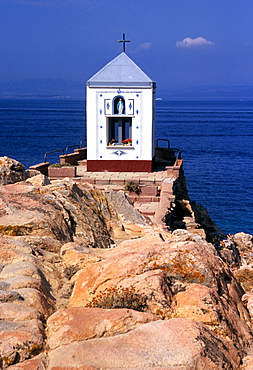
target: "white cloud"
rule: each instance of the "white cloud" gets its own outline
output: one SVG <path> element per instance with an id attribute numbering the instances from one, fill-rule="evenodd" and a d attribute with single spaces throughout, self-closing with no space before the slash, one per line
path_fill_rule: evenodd
<path id="1" fill-rule="evenodd" d="M 150 42 L 147 42 L 140 44 L 138 48 L 138 50 L 150 50 L 152 47 L 152 43 Z"/>
<path id="2" fill-rule="evenodd" d="M 142 43 L 134 50 L 130 52 L 134 54 L 137 53 L 142 50 L 150 50 L 152 47 L 154 45 L 150 42 L 146 42 Z"/>
<path id="3" fill-rule="evenodd" d="M 186 37 L 181 41 L 177 41 L 176 43 L 176 47 L 187 48 L 197 47 L 206 46 L 210 46 L 215 45 L 213 42 L 209 41 L 202 37 L 198 37 L 194 39 L 190 38 L 191 37 Z"/>

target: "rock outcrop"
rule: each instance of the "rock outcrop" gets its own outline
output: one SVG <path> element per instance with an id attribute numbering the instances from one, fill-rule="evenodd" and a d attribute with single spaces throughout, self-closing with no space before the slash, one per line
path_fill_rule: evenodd
<path id="1" fill-rule="evenodd" d="M 159 225 L 152 225 L 141 216 L 127 200 L 124 194 L 110 191 L 99 191 L 87 184 L 79 185 L 68 179 L 50 182 L 42 175 L 13 184 L 6 184 L 0 188 L 0 367 L 13 370 L 128 369 L 204 370 L 208 369 L 251 370 L 253 359 L 251 355 L 252 343 L 253 288 L 252 281 L 252 236 L 242 233 L 231 236 L 212 244 L 206 238 L 204 232 L 191 232 L 190 228 L 167 231 Z M 191 217 L 204 223 L 204 215 L 195 215 L 191 207 Z"/>
<path id="2" fill-rule="evenodd" d="M 11 184 L 21 181 L 27 180 L 26 179 L 40 174 L 38 171 L 34 170 L 25 170 L 25 167 L 19 162 L 13 159 L 9 158 L 5 156 L 6 157 L 0 157 L 0 185 Z"/>
<path id="3" fill-rule="evenodd" d="M 206 328 L 202 324 L 186 319 L 172 319 L 168 321 L 157 321 L 144 324 L 139 328 L 125 334 L 104 338 L 85 341 L 79 341 L 65 346 L 61 346 L 49 353 L 49 369 L 65 369 L 66 359 L 70 362 L 72 368 L 78 369 L 85 365 L 95 369 L 134 369 L 138 368 L 145 369 L 206 369 L 237 368 L 239 360 L 232 346 L 226 341 L 221 339 Z"/>

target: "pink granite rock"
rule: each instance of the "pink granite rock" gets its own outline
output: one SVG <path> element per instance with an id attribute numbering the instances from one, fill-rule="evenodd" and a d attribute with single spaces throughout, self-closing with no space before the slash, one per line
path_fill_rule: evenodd
<path id="1" fill-rule="evenodd" d="M 5 266 L 2 270 L 0 274 L 0 278 L 3 279 L 7 279 L 12 278 L 16 276 L 24 276 L 31 277 L 39 281 L 40 283 L 41 279 L 41 275 L 39 270 L 37 266 L 33 263 L 24 261 L 20 261 L 20 262 L 11 263 Z"/>
<path id="2" fill-rule="evenodd" d="M 253 355 L 251 354 L 249 355 L 248 355 L 244 357 L 242 367 L 241 365 L 240 370 L 252 370 L 253 368 Z"/>
<path id="3" fill-rule="evenodd" d="M 145 272 L 141 274 L 123 279 L 119 279 L 109 280 L 102 285 L 101 289 L 98 287 L 96 294 L 91 303 L 92 307 L 95 300 L 95 307 L 98 301 L 99 304 L 100 297 L 104 298 L 105 294 L 115 291 L 116 295 L 122 296 L 120 300 L 127 301 L 127 295 L 132 293 L 134 302 L 129 301 L 127 307 L 131 307 L 137 310 L 146 310 L 156 315 L 161 318 L 170 318 L 172 314 L 171 304 L 172 298 L 172 292 L 168 284 L 167 274 L 163 271 L 158 269 Z M 124 295 L 126 295 L 126 300 L 124 296 Z"/>
<path id="4" fill-rule="evenodd" d="M 27 179 L 26 181 L 30 183 L 34 186 L 45 186 L 50 184 L 51 183 L 48 177 L 42 174 L 37 174 L 39 175 L 36 175 Z"/>
<path id="5" fill-rule="evenodd" d="M 33 248 L 27 243 L 26 242 L 19 239 L 16 239 L 12 237 L 6 236 L 0 236 L 0 246 L 1 250 L 14 250 L 29 254 L 31 254 L 33 250 Z"/>
<path id="6" fill-rule="evenodd" d="M 5 288 L 4 289 L 8 288 L 8 290 L 15 290 L 25 288 L 27 288 L 42 289 L 42 285 L 41 281 L 32 277 L 31 277 L 19 275 L 11 278 L 6 279 L 2 279 L 0 283 L 0 288 L 2 288 L 3 290 L 3 286 L 7 287 Z"/>
<path id="7" fill-rule="evenodd" d="M 40 176 L 40 172 L 35 170 L 25 170 L 25 169 L 24 165 L 17 161 L 17 160 L 9 158 L 5 156 L 6 157 L 0 157 L 0 185 L 12 184 L 18 182 L 26 180 L 27 178 L 31 178 L 34 176 Z"/>
<path id="8" fill-rule="evenodd" d="M 253 258 L 251 253 L 253 246 L 253 237 L 252 235 L 241 232 L 229 236 L 229 240 L 230 240 L 235 244 L 238 249 L 240 253 L 241 259 L 243 264 L 252 264 L 253 262 Z"/>
<path id="9" fill-rule="evenodd" d="M 165 272 L 168 278 L 183 280 L 186 282 L 194 282 L 209 285 L 217 285 L 217 276 L 223 269 L 225 274 L 226 268 L 216 256 L 216 252 L 210 244 L 191 242 L 164 242 L 158 234 L 152 235 L 148 234 L 139 239 L 121 243 L 117 248 L 103 253 L 102 261 L 87 266 L 79 273 L 75 287 L 69 304 L 75 306 L 86 304 L 89 299 L 93 297 L 97 290 L 101 290 L 103 285 L 113 280 L 119 281 L 145 273 L 149 271 L 159 270 Z M 202 258 L 204 254 L 205 258 Z"/>
<path id="10" fill-rule="evenodd" d="M 37 356 L 32 359 L 27 360 L 22 362 L 8 367 L 8 369 L 13 370 L 46 370 L 46 356 L 40 355 L 38 356 Z"/>
<path id="11" fill-rule="evenodd" d="M 59 347 L 49 352 L 49 364 L 48 369 L 62 368 L 68 364 L 75 368 L 83 366 L 92 366 L 99 369 L 151 369 L 153 368 L 176 369 L 180 368 L 185 369 L 211 370 L 230 369 L 238 370 L 239 366 L 240 360 L 235 350 L 231 344 L 214 334 L 203 325 L 187 319 L 173 319 L 166 321 L 158 321 L 145 324 L 131 332 L 107 338 L 93 339 L 86 341 L 74 342 L 68 345 Z"/>
<path id="12" fill-rule="evenodd" d="M 204 323 L 214 332 L 224 337 L 229 337 L 236 345 L 240 345 L 243 347 L 245 342 L 251 343 L 251 334 L 249 330 L 250 321 L 249 320 L 248 314 L 243 308 L 241 302 L 237 301 L 238 297 L 236 291 L 238 286 L 234 286 L 226 295 L 227 299 L 222 299 L 216 289 L 198 284 L 187 284 L 184 290 L 177 293 L 174 297 L 174 310 L 175 316 L 189 318 Z"/>
<path id="13" fill-rule="evenodd" d="M 6 250 L 8 249 L 1 249 L 0 252 L 0 263 L 4 264 L 8 264 L 18 262 L 24 261 L 31 262 L 35 262 L 35 258 L 27 253 L 24 253 L 24 252 L 12 249 Z"/>
<path id="14" fill-rule="evenodd" d="M 0 185 L 10 184 L 16 182 L 25 180 L 27 177 L 25 170 L 25 167 L 19 162 L 13 159 L 9 158 L 5 156 L 6 157 L 0 157 Z"/>
<path id="15" fill-rule="evenodd" d="M 157 317 L 151 314 L 127 309 L 111 309 L 107 310 L 98 308 L 90 308 L 76 307 L 64 310 L 60 310 L 50 316 L 47 322 L 48 344 L 50 349 L 51 349 L 77 341 L 88 340 L 88 339 L 112 336 L 128 332 L 138 327 L 142 324 L 152 321 L 156 321 Z"/>
<path id="16" fill-rule="evenodd" d="M 8 369 L 13 370 L 46 370 L 46 362 L 39 358 L 35 358 L 30 360 L 25 361 L 22 363 L 10 366 Z M 64 365 L 64 366 L 57 367 L 59 366 L 53 368 L 52 370 L 100 370 L 92 366 L 85 366 L 75 367 Z"/>
<path id="17" fill-rule="evenodd" d="M 72 369 L 79 370 L 101 370 L 92 366 L 77 366 L 79 367 L 73 366 L 63 366 L 65 365 L 61 366 L 54 367 L 50 370 L 74 370 Z"/>
<path id="18" fill-rule="evenodd" d="M 23 299 L 24 300 L 19 303 L 28 307 L 30 307 L 35 308 L 41 315 L 41 316 L 46 318 L 53 313 L 54 307 L 53 301 L 49 298 L 51 297 L 46 296 L 39 290 L 32 288 L 27 288 L 17 289 L 16 292 L 20 294 Z"/>
<path id="19" fill-rule="evenodd" d="M 248 293 L 252 292 L 253 286 L 253 257 L 252 253 L 253 245 L 253 236 L 242 232 L 229 236 L 229 240 L 235 245 L 239 252 L 240 256 L 241 266 L 237 269 L 233 270 L 236 277 L 241 283 L 244 289 Z"/>
<path id="20" fill-rule="evenodd" d="M 23 361 L 43 350 L 44 346 L 44 327 L 42 323 L 52 311 L 54 304 L 48 293 L 46 286 L 46 279 L 39 267 L 40 261 L 35 255 L 35 249 L 24 241 L 9 237 L 1 237 L 0 240 L 1 255 L 0 284 L 0 367 L 6 367 L 19 361 Z"/>
<path id="21" fill-rule="evenodd" d="M 174 299 L 175 305 L 174 309 L 178 317 L 192 318 L 192 320 L 199 321 L 208 325 L 217 325 L 220 323 L 219 314 L 217 307 L 217 303 L 219 298 L 215 290 L 203 285 L 197 284 L 186 284 L 185 289 L 175 295 Z"/>
<path id="22" fill-rule="evenodd" d="M 240 276 L 244 284 L 250 280 L 251 265 L 247 264 L 247 272 L 233 263 L 233 274 L 228 266 L 229 258 L 221 259 L 219 252 L 200 235 L 184 230 L 176 230 L 172 234 L 159 227 L 138 223 L 138 214 L 131 215 L 120 206 L 122 195 L 116 205 L 114 192 L 108 195 L 90 187 L 78 186 L 71 180 L 55 181 L 49 185 L 23 183 L 1 186 L 0 191 L 0 359 L 1 366 L 25 370 L 116 369 L 204 370 L 209 369 L 239 370 L 241 360 L 247 352 L 248 360 L 243 363 L 250 363 L 250 347 L 252 342 L 251 321 L 248 313 L 251 312 L 251 296 L 245 296 L 241 302 L 244 291 L 233 275 Z M 252 237 L 238 234 L 233 241 L 241 254 L 245 253 L 244 264 L 250 262 Z M 109 296 L 109 306 L 116 307 L 119 301 L 121 309 L 102 309 L 97 307 L 106 298 L 106 308 Z M 114 246 L 112 236 L 128 240 Z M 48 317 L 48 329 L 45 334 L 43 325 Z M 50 346 L 48 355 L 44 350 L 46 343 Z M 72 284 L 76 284 L 69 302 Z M 148 311 L 138 313 L 138 309 Z M 41 351 L 41 357 L 36 356 Z"/>
<path id="23" fill-rule="evenodd" d="M 76 266 L 79 269 L 83 268 L 87 265 L 94 262 L 99 262 L 101 259 L 98 252 L 93 248 L 89 248 L 80 244 L 76 242 L 70 242 L 63 245 L 60 252 L 63 260 L 67 267 L 72 267 Z"/>
<path id="24" fill-rule="evenodd" d="M 56 181 L 47 186 L 33 186 L 30 182 L 7 185 L 0 188 L 0 233 L 13 236 L 41 236 L 56 239 L 62 242 L 78 241 L 86 246 L 104 248 L 109 247 L 113 242 L 111 238 L 113 234 L 113 228 L 117 222 L 119 228 L 124 229 L 116 211 L 112 209 L 106 197 L 99 191 L 92 189 L 79 188 L 73 181 L 65 179 L 64 181 Z"/>
<path id="25" fill-rule="evenodd" d="M 250 321 L 248 314 L 241 301 L 243 291 L 225 264 L 218 256 L 213 246 L 202 240 L 197 242 L 189 241 L 163 241 L 159 235 L 152 235 L 148 234 L 140 239 L 121 243 L 117 248 L 103 253 L 102 261 L 88 265 L 78 273 L 74 289 L 69 302 L 70 307 L 87 306 L 98 304 L 103 299 L 107 291 L 120 290 L 127 287 L 134 289 L 136 293 L 146 297 L 147 310 L 164 318 L 169 318 L 173 316 L 189 318 L 203 322 L 213 327 L 213 330 L 236 341 L 241 349 L 251 341 L 251 335 L 248 325 Z"/>
<path id="26" fill-rule="evenodd" d="M 41 317 L 39 313 L 36 309 L 16 303 L 1 303 L 0 306 L 0 320 L 9 321 L 23 321 L 35 319 L 39 319 Z"/>
<path id="27" fill-rule="evenodd" d="M 16 360 L 22 361 L 37 353 L 43 349 L 44 342 L 43 339 L 43 330 L 42 326 L 40 322 L 36 320 L 30 320 L 22 322 L 16 321 L 12 323 L 6 322 L 1 322 L 0 327 L 0 362 L 3 367 L 4 368 L 18 361 Z"/>
<path id="28" fill-rule="evenodd" d="M 242 302 L 246 305 L 252 319 L 253 319 L 253 290 L 248 293 L 243 295 L 242 298 Z"/>

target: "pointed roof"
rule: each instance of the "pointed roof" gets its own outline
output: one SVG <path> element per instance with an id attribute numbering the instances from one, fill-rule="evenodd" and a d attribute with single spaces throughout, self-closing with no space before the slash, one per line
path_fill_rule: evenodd
<path id="1" fill-rule="evenodd" d="M 136 64 L 123 52 L 106 65 L 87 81 L 87 86 L 92 87 L 150 87 L 155 86 L 154 81 L 149 78 L 142 69 Z"/>

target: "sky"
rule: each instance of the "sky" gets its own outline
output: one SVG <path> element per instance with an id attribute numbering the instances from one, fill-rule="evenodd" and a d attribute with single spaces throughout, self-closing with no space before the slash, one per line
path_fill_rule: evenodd
<path id="1" fill-rule="evenodd" d="M 124 33 L 131 42 L 126 44 L 126 53 L 157 83 L 157 87 L 161 91 L 189 88 L 193 86 L 239 86 L 244 85 L 253 86 L 253 0 L 130 0 L 124 1 L 106 0 L 0 0 L 1 29 L 0 48 L 0 82 L 15 80 L 45 78 L 62 79 L 84 83 L 102 67 L 122 52 L 122 44 L 118 42 Z"/>

